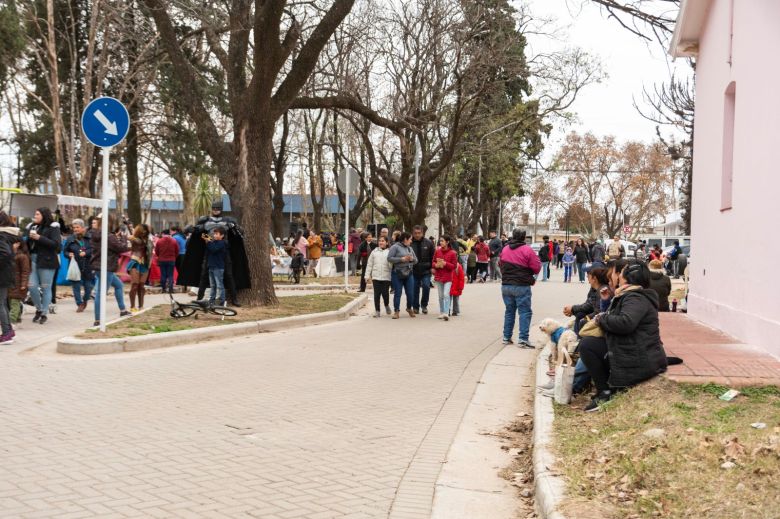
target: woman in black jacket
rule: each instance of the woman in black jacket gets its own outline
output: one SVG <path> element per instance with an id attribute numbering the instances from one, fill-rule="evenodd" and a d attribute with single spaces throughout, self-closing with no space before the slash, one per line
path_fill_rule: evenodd
<path id="1" fill-rule="evenodd" d="M 584 267 L 590 260 L 590 251 L 583 239 L 579 238 L 573 250 L 575 257 L 575 261 L 580 283 L 585 283 L 585 274 Z"/>
<path id="2" fill-rule="evenodd" d="M 55 274 L 59 266 L 59 254 L 61 247 L 61 231 L 58 223 L 54 222 L 51 210 L 45 206 L 36 210 L 32 223 L 28 229 L 27 241 L 31 256 L 32 269 L 29 279 L 30 295 L 36 308 L 36 312 L 33 321 L 42 324 L 46 323 L 52 298 L 52 285 L 55 281 Z"/>
<path id="3" fill-rule="evenodd" d="M 667 359 L 660 336 L 658 312 L 658 297 L 655 291 L 649 289 L 649 270 L 645 264 L 633 264 L 625 267 L 620 274 L 620 284 L 607 311 L 596 315 L 595 322 L 604 331 L 604 337 L 583 337 L 579 346 L 581 357 L 598 390 L 585 410 L 594 412 L 603 403 L 611 399 L 613 390 L 633 386 L 666 371 Z"/>

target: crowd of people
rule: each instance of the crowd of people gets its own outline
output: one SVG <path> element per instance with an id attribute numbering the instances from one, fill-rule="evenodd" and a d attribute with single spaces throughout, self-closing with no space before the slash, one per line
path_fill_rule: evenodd
<path id="1" fill-rule="evenodd" d="M 214 203 L 211 215 L 201 218 L 193 227 L 183 230 L 176 225 L 155 234 L 148 224 L 133 225 L 110 214 L 105 223 L 101 214 L 85 220 L 77 218 L 66 224 L 58 213 L 44 207 L 37 209 L 28 224 L 23 227 L 5 212 L 0 210 L 0 344 L 11 344 L 15 336 L 14 325 L 21 322 L 24 304 L 34 307 L 33 323 L 45 325 L 57 308 L 57 281 L 61 270 L 66 270 L 75 303 L 75 313 L 82 313 L 93 302 L 94 326 L 100 326 L 100 303 L 98 295 L 103 282 L 111 288 L 121 317 L 128 316 L 143 310 L 151 273 L 159 271 L 159 284 L 164 292 L 173 293 L 176 275 L 190 278 L 185 285 L 199 288 L 198 298 L 203 299 L 205 290 L 211 288 L 208 303 L 239 306 L 236 300 L 236 286 L 231 269 L 231 249 L 227 239 L 232 230 L 240 236 L 233 241 L 236 249 L 243 251 L 239 230 L 234 220 L 222 217 L 222 203 Z M 100 280 L 101 261 L 102 227 L 108 225 L 106 280 Z M 202 241 L 200 253 L 188 261 L 187 249 L 196 241 Z M 123 276 L 129 281 L 129 309 L 125 301 Z"/>

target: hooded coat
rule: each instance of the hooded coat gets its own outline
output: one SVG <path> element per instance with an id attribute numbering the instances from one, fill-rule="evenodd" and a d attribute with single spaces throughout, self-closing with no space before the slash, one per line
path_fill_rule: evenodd
<path id="1" fill-rule="evenodd" d="M 661 340 L 658 313 L 658 296 L 654 290 L 637 288 L 615 296 L 606 313 L 599 318 L 598 324 L 605 333 L 610 367 L 609 386 L 614 387 L 630 387 L 666 371 L 667 367 L 667 357 Z"/>
<path id="2" fill-rule="evenodd" d="M 650 284 L 649 288 L 653 290 L 657 293 L 659 300 L 659 304 L 658 308 L 659 312 L 670 312 L 669 299 L 672 287 L 670 278 L 668 277 L 663 269 L 650 269 Z"/>

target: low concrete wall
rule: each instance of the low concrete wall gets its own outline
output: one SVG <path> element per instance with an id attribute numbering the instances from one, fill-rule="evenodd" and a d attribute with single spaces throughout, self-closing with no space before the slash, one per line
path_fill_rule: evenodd
<path id="1" fill-rule="evenodd" d="M 66 337 L 59 340 L 57 346 L 57 352 L 65 354 L 93 355 L 140 351 L 175 346 L 185 344 L 194 344 L 233 337 L 237 337 L 332 322 L 347 319 L 368 300 L 366 294 L 362 294 L 338 310 L 326 312 L 259 321 L 252 321 L 227 325 L 112 339 L 83 339 L 72 337 Z"/>

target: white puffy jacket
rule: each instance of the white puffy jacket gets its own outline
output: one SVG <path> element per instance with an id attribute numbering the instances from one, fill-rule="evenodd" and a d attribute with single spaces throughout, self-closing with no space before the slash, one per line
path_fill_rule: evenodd
<path id="1" fill-rule="evenodd" d="M 383 249 L 376 247 L 369 257 L 364 277 L 379 281 L 391 281 L 391 267 L 387 259 L 389 252 L 389 248 Z"/>

